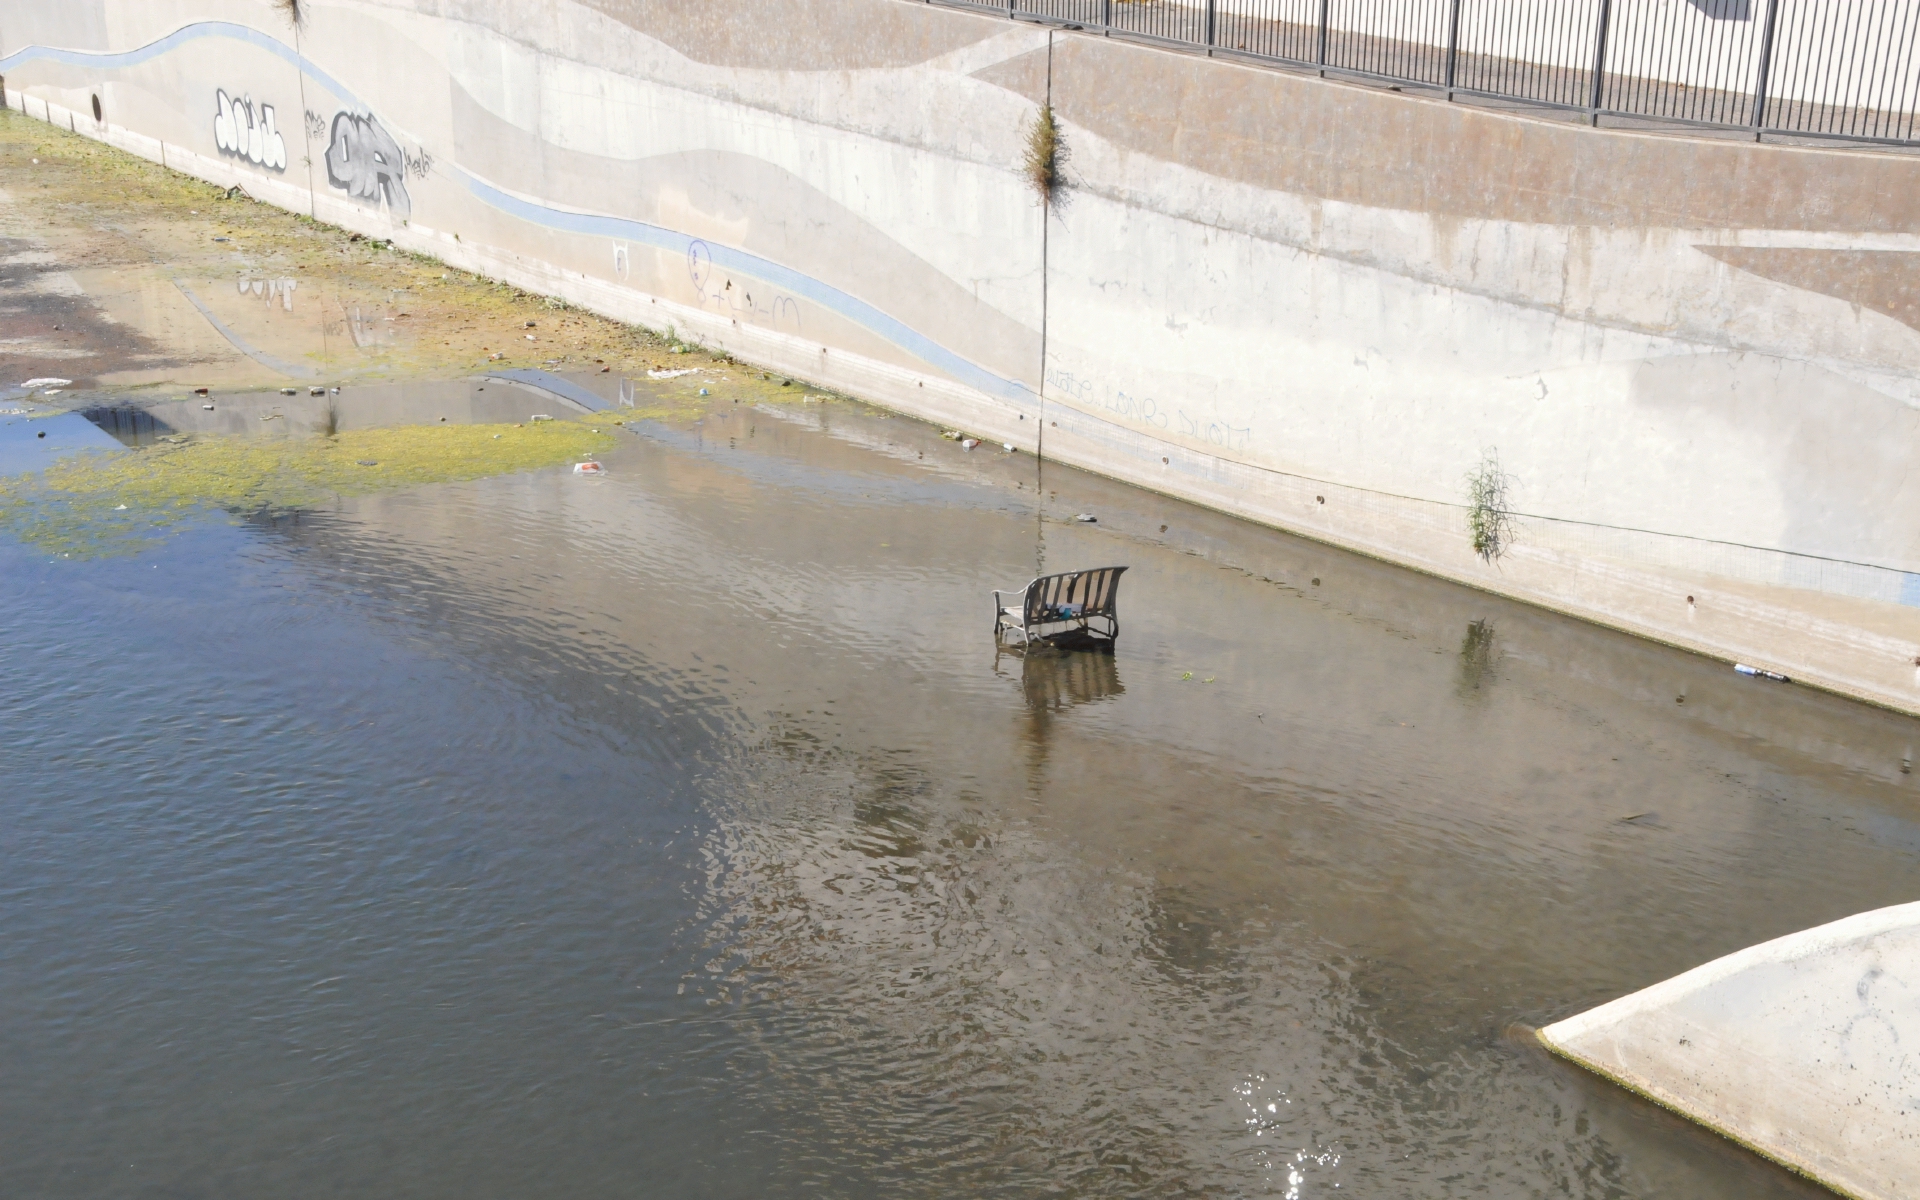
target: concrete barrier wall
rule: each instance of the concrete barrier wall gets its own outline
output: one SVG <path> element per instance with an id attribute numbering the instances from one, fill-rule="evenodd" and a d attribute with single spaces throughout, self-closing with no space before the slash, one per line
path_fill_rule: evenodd
<path id="1" fill-rule="evenodd" d="M 1920 158 L 1863 150 L 1812 150 L 1590 129 L 1479 110 L 900 0 L 301 1 L 301 24 L 264 0 L 0 0 L 0 61 L 8 105 L 263 198 L 621 318 L 663 328 L 941 423 L 1185 498 L 1657 638 L 1751 662 L 1895 707 L 1920 711 L 1920 513 L 1914 471 L 1920 364 Z M 1492 448 L 1511 479 L 1517 539 L 1496 562 L 1476 557 L 1467 531 L 1466 479 Z M 1050 95 L 1072 153 L 1060 206 L 1045 214 L 1020 168 L 1030 122 Z"/>

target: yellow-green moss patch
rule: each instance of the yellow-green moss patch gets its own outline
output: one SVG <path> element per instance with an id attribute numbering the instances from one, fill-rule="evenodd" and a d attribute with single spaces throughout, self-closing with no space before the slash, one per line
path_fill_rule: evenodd
<path id="1" fill-rule="evenodd" d="M 332 436 L 283 439 L 197 437 L 124 452 L 82 454 L 34 474 L 0 481 L 0 526 L 22 541 L 52 551 L 87 557 L 133 549 L 193 515 L 221 511 L 236 515 L 283 512 L 320 505 L 336 497 L 478 478 L 565 464 L 598 453 L 612 444 L 612 435 L 573 421 L 542 422 L 523 425 L 411 426 L 351 431 Z"/>

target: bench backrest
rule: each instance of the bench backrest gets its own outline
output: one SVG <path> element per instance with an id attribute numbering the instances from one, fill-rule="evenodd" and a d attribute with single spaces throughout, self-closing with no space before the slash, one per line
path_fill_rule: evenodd
<path id="1" fill-rule="evenodd" d="M 1038 577 L 1030 583 L 1025 594 L 1025 620 L 1029 625 L 1094 616 L 1115 617 L 1119 579 L 1127 566 L 1113 566 Z"/>

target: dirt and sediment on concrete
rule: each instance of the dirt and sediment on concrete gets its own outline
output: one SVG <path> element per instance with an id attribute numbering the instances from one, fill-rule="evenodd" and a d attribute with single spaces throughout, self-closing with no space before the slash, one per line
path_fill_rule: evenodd
<path id="1" fill-rule="evenodd" d="M 846 399 L 654 330 L 620 323 L 283 210 L 8 110 L 0 110 L 0 418 L 15 422 L 89 411 L 124 447 L 71 455 L 41 470 L 0 478 L 0 529 L 50 552 L 82 557 L 133 550 L 208 509 L 241 515 L 286 511 L 343 496 L 587 461 L 630 421 L 692 419 L 713 404 L 803 404 Z M 500 374 L 533 368 L 603 398 L 600 413 L 502 385 Z"/>

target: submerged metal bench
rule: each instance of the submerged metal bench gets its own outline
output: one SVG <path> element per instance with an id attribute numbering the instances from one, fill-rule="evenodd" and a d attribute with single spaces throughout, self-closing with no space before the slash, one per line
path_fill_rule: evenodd
<path id="1" fill-rule="evenodd" d="M 1066 649 L 1111 648 L 1118 635 L 1117 595 L 1120 576 L 1128 567 L 1114 566 L 1038 577 L 1019 591 L 994 590 L 996 638 L 1016 635 L 1021 644 L 1043 644 Z M 1019 604 L 1007 604 L 1008 597 L 1019 597 Z"/>

